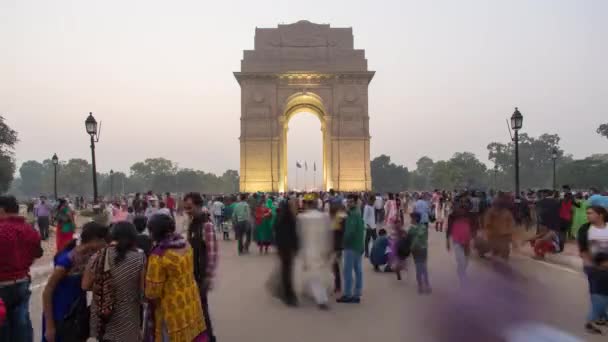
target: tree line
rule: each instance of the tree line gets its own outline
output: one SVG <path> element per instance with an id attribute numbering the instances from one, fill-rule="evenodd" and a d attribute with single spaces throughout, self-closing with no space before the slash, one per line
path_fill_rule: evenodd
<path id="1" fill-rule="evenodd" d="M 143 192 L 152 190 L 158 193 L 171 192 L 184 192 L 197 191 L 207 193 L 233 193 L 238 191 L 239 176 L 237 170 L 227 170 L 220 176 L 195 169 L 180 168 L 173 161 L 163 158 L 151 158 L 133 164 L 128 175 L 123 172 L 105 173 L 97 173 L 99 196 L 106 196 L 112 194 Z M 22 197 L 33 197 L 43 194 L 52 195 L 54 183 L 54 164 L 48 159 L 41 162 L 32 160 L 24 162 L 19 169 L 19 176 L 13 183 L 12 192 Z M 60 162 L 57 169 L 58 196 L 73 195 L 92 196 L 92 166 L 87 160 L 75 158 L 64 162 Z"/>
<path id="2" fill-rule="evenodd" d="M 457 152 L 450 159 L 434 161 L 427 156 L 420 157 L 416 164 L 416 169 L 410 171 L 407 167 L 393 163 L 389 156 L 382 155 L 372 160 L 371 165 L 372 187 L 374 191 L 383 192 L 394 191 L 467 188 L 472 189 L 493 189 L 511 191 L 513 187 L 515 170 L 514 165 L 514 143 L 491 142 L 487 145 L 488 157 L 491 163 L 489 167 L 478 159 L 472 152 Z M 608 154 L 592 155 L 583 159 L 575 159 L 559 147 L 560 137 L 556 134 L 544 134 L 536 138 L 524 133 L 519 135 L 520 182 L 521 189 L 553 188 L 553 151 L 557 151 L 556 166 L 556 182 L 558 186 L 567 184 L 576 189 L 587 189 L 593 187 L 608 189 Z M 606 129 L 599 133 L 608 137 L 608 125 L 601 125 Z"/>

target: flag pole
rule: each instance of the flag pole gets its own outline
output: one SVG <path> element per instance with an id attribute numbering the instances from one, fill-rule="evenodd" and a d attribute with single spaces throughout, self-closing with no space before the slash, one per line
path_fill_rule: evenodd
<path id="1" fill-rule="evenodd" d="M 315 162 L 313 169 L 313 189 L 316 189 L 316 164 Z"/>
<path id="2" fill-rule="evenodd" d="M 308 191 L 307 190 L 307 163 L 305 160 L 305 173 L 304 178 L 305 176 L 304 181 L 304 192 Z"/>
<path id="3" fill-rule="evenodd" d="M 298 176 L 299 166 L 298 168 L 296 164 L 296 175 L 295 190 L 299 189 L 298 188 Z"/>

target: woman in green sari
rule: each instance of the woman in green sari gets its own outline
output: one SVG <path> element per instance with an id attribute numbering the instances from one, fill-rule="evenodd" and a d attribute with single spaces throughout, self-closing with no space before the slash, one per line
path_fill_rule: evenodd
<path id="1" fill-rule="evenodd" d="M 273 234 L 272 229 L 276 215 L 276 211 L 272 199 L 268 198 L 265 202 L 263 197 L 256 209 L 255 214 L 256 222 L 255 239 L 259 247 L 259 251 L 267 254 L 273 239 Z"/>
<path id="2" fill-rule="evenodd" d="M 582 225 L 588 223 L 587 218 L 586 211 L 589 206 L 588 202 L 583 197 L 581 193 L 577 193 L 574 200 L 573 205 L 573 217 L 570 231 L 571 237 L 576 238 L 579 230 Z"/>

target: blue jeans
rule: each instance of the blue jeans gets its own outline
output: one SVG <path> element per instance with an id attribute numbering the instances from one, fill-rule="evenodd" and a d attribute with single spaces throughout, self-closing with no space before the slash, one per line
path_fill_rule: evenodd
<path id="1" fill-rule="evenodd" d="M 608 296 L 596 294 L 591 294 L 591 306 L 590 311 L 588 317 L 588 322 L 599 320 L 601 318 L 605 318 L 608 308 Z"/>
<path id="2" fill-rule="evenodd" d="M 31 292 L 30 289 L 30 281 L 27 281 L 0 288 L 0 297 L 5 303 L 7 315 L 6 320 L 0 328 L 0 342 L 32 342 L 33 338 L 33 333 L 29 310 L 29 304 Z"/>
<path id="3" fill-rule="evenodd" d="M 363 284 L 362 269 L 362 253 L 357 252 L 346 248 L 343 252 L 344 261 L 343 272 L 344 282 L 343 293 L 345 297 L 361 297 Z M 353 277 L 353 271 L 355 275 L 355 281 L 354 296 L 353 293 Z"/>
<path id="4" fill-rule="evenodd" d="M 427 257 L 427 250 L 421 251 L 412 251 L 412 254 L 416 270 L 416 277 L 419 289 L 425 288 L 429 288 L 430 286 L 428 278 Z"/>

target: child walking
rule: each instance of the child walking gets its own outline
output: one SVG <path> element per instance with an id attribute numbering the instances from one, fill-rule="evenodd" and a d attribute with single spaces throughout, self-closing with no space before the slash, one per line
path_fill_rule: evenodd
<path id="1" fill-rule="evenodd" d="M 408 233 L 411 244 L 410 250 L 414 261 L 419 294 L 431 294 L 431 289 L 428 277 L 427 263 L 428 251 L 428 227 L 420 222 L 421 217 L 419 213 L 413 212 L 410 216 L 412 226 L 409 229 Z"/>

